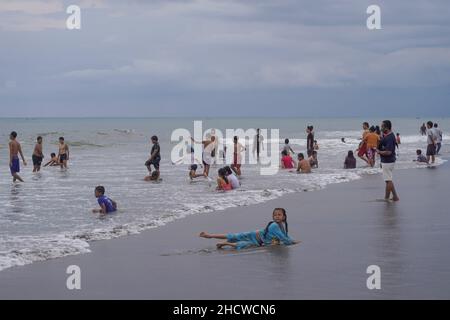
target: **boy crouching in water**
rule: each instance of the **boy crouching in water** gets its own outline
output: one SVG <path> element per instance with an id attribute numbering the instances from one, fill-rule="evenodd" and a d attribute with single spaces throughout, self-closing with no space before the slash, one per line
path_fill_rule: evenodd
<path id="1" fill-rule="evenodd" d="M 97 199 L 99 206 L 100 204 L 100 209 L 93 209 L 92 212 L 95 213 L 99 213 L 104 215 L 110 213 L 117 211 L 117 203 L 106 196 L 105 195 L 105 188 L 102 186 L 97 186 L 95 189 L 95 196 Z"/>

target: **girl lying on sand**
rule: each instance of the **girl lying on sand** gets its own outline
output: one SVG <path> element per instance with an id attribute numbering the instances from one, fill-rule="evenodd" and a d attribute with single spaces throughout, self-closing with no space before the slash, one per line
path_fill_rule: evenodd
<path id="1" fill-rule="evenodd" d="M 258 247 L 272 245 L 281 245 L 279 244 L 290 245 L 300 243 L 300 241 L 295 241 L 288 236 L 288 228 L 286 210 L 282 208 L 276 208 L 273 213 L 273 221 L 270 222 L 264 230 L 260 230 L 243 233 L 231 234 L 210 234 L 203 232 L 198 236 L 206 238 L 224 239 L 228 241 L 217 244 L 217 248 L 221 249 L 224 247 L 229 246 L 235 249 L 239 250 L 251 247 Z"/>

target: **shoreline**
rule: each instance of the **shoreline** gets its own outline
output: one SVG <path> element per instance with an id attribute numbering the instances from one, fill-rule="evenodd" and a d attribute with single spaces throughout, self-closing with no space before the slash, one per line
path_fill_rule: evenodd
<path id="1" fill-rule="evenodd" d="M 211 210 L 205 208 L 205 211 L 195 212 L 182 216 L 176 216 L 152 222 L 145 226 L 129 226 L 123 225 L 114 227 L 110 230 L 108 229 L 102 230 L 110 236 L 104 237 L 93 232 L 86 232 L 78 234 L 59 234 L 58 237 L 67 237 L 71 240 L 78 240 L 86 243 L 74 248 L 66 249 L 74 252 L 64 255 L 48 258 L 41 260 L 36 260 L 22 264 L 13 265 L 0 270 L 0 273 L 6 270 L 28 266 L 37 263 L 74 256 L 88 254 L 92 253 L 91 245 L 100 241 L 105 241 L 125 238 L 130 236 L 134 236 L 163 227 L 171 223 L 198 215 L 207 214 L 219 214 L 230 209 L 252 207 L 256 205 L 262 205 L 269 202 L 280 199 L 288 195 L 296 194 L 299 195 L 305 192 L 314 192 L 324 190 L 335 185 L 351 183 L 365 179 L 365 177 L 380 175 L 380 172 L 358 172 L 359 178 L 332 182 L 322 187 L 299 190 L 290 190 L 274 198 L 250 204 L 233 206 Z M 373 170 L 374 168 L 359 167 L 357 170 L 366 169 Z M 398 170 L 410 170 L 414 168 L 403 168 Z M 118 227 L 122 231 L 118 233 L 115 231 Z M 352 172 L 355 170 L 344 170 L 344 172 Z M 444 162 L 441 165 L 448 161 L 443 158 Z M 81 250 L 76 253 L 75 250 Z M 261 192 L 266 191 L 261 189 Z"/>
<path id="2" fill-rule="evenodd" d="M 450 272 L 442 267 L 433 272 L 446 275 L 437 283 L 434 275 L 428 274 L 423 278 L 438 288 L 427 287 L 428 292 L 422 293 L 410 289 L 418 287 L 408 276 L 405 284 L 400 281 L 404 277 L 395 262 L 401 257 L 407 260 L 401 250 L 393 256 L 393 246 L 401 240 L 389 231 L 402 229 L 389 215 L 393 213 L 402 217 L 405 209 L 425 223 L 420 211 L 430 208 L 419 203 L 419 208 L 411 207 L 411 202 L 421 199 L 427 203 L 427 187 L 418 194 L 413 180 L 423 181 L 431 176 L 440 180 L 450 176 L 448 162 L 433 169 L 397 170 L 395 174 L 401 200 L 398 204 L 377 201 L 384 194 L 384 186 L 380 174 L 371 175 L 348 183 L 333 184 L 324 189 L 313 192 L 292 193 L 267 202 L 246 207 L 237 207 L 211 213 L 195 214 L 186 219 L 179 219 L 163 226 L 134 235 L 103 241 L 90 242 L 90 253 L 37 262 L 21 267 L 13 267 L 0 272 L 0 298 L 5 299 L 193 299 L 306 299 L 323 298 L 328 299 L 375 298 L 450 298 L 450 282 L 444 286 L 444 280 L 450 279 Z M 263 248 L 241 252 L 215 251 L 215 241 L 198 238 L 198 233 L 202 231 L 215 232 L 241 232 L 263 227 L 271 218 L 271 211 L 278 206 L 287 207 L 291 236 L 303 243 L 292 247 Z M 383 283 L 387 290 L 370 291 L 365 288 L 367 266 L 378 263 L 383 270 L 387 268 L 391 279 L 383 277 Z M 68 291 L 65 285 L 67 279 L 66 268 L 70 265 L 79 265 L 82 272 L 82 291 Z M 439 231 L 434 237 L 444 237 L 445 242 L 450 244 L 450 220 L 448 225 L 440 221 L 446 232 Z M 450 261 L 450 255 L 443 251 L 433 256 L 429 263 L 434 263 L 441 260 Z M 441 242 L 432 242 L 432 248 L 418 253 L 429 253 L 445 249 Z M 357 201 L 341 201 L 345 199 L 353 200 L 352 194 L 358 195 Z M 417 228 L 414 221 L 407 221 L 406 226 L 412 225 Z M 446 206 L 439 207 L 439 212 L 445 211 Z M 44 282 L 47 289 L 40 290 Z M 435 197 L 445 202 L 445 197 Z M 280 268 L 288 269 L 278 274 Z M 205 287 L 199 288 L 197 283 L 201 283 Z M 439 229 L 438 224 L 430 227 Z M 387 240 L 382 239 L 387 232 Z M 385 252 L 379 256 L 378 250 Z M 440 192 L 446 188 L 441 185 Z M 412 241 L 417 244 L 415 236 Z M 297 270 L 296 265 L 303 267 Z M 409 269 L 404 265 L 407 274 Z M 423 268 L 423 262 L 418 265 Z"/>

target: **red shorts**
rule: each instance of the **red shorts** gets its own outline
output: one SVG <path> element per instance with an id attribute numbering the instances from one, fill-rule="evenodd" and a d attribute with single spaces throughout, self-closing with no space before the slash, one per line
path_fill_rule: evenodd
<path id="1" fill-rule="evenodd" d="M 365 143 L 361 145 L 358 151 L 358 156 L 361 157 L 365 155 L 366 155 L 367 151 L 367 146 Z"/>

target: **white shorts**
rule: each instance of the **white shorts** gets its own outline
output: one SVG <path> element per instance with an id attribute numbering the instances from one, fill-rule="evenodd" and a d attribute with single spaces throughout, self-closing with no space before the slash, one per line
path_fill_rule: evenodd
<path id="1" fill-rule="evenodd" d="M 388 182 L 389 181 L 393 181 L 393 172 L 395 165 L 395 163 L 382 163 L 383 175 L 383 177 L 384 181 Z"/>

